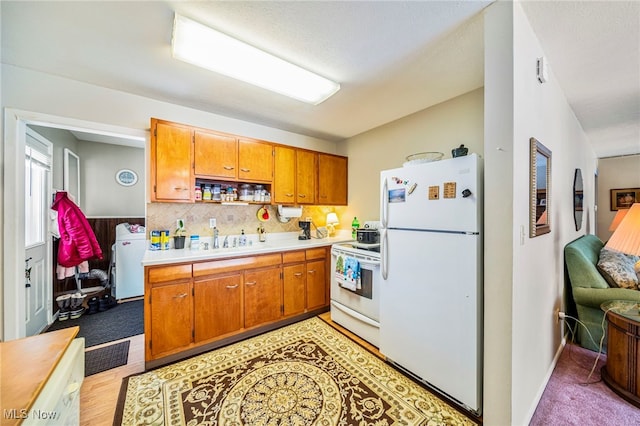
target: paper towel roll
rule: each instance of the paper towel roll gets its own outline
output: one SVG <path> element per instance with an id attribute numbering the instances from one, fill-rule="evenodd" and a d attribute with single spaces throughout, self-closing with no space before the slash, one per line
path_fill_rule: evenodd
<path id="1" fill-rule="evenodd" d="M 278 213 L 281 217 L 290 218 L 298 218 L 302 216 L 302 207 L 287 207 L 280 205 L 278 205 Z"/>

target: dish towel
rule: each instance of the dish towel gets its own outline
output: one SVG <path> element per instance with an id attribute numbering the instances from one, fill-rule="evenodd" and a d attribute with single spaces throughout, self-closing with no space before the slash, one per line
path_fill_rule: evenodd
<path id="1" fill-rule="evenodd" d="M 361 274 L 359 261 L 355 258 L 347 256 L 346 257 L 338 256 L 335 273 L 338 284 L 342 287 L 349 290 L 354 291 L 361 289 Z"/>

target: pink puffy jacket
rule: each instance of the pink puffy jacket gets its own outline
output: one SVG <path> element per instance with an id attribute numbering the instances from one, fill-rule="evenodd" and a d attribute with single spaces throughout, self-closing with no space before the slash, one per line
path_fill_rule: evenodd
<path id="1" fill-rule="evenodd" d="M 57 193 L 51 208 L 58 212 L 58 224 L 60 236 L 60 241 L 58 251 L 58 263 L 65 267 L 72 267 L 81 263 L 86 260 L 103 258 L 103 254 L 95 235 L 82 211 L 68 198 L 67 193 L 62 191 Z"/>

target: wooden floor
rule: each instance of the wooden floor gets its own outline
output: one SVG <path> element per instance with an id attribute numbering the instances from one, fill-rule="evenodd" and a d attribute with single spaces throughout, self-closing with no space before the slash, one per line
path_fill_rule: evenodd
<path id="1" fill-rule="evenodd" d="M 130 338 L 129 356 L 127 365 L 96 374 L 85 378 L 81 390 L 81 407 L 80 424 L 90 426 L 112 425 L 121 384 L 123 378 L 133 374 L 144 372 L 144 335 L 139 335 Z M 368 349 L 379 357 L 384 359 L 376 347 L 359 338 L 331 321 L 329 311 L 319 316 L 324 320 Z M 110 342 L 106 344 L 89 348 L 91 350 L 107 345 L 113 344 L 118 342 Z"/>

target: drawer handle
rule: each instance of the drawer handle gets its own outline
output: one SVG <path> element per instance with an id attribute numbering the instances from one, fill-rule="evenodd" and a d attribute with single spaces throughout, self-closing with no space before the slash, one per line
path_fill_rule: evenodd
<path id="1" fill-rule="evenodd" d="M 187 188 L 183 187 L 174 187 L 174 190 L 179 191 L 183 191 L 187 190 Z"/>
<path id="2" fill-rule="evenodd" d="M 251 170 L 252 169 L 243 168 L 239 169 L 243 172 L 250 172 Z"/>
<path id="3" fill-rule="evenodd" d="M 175 296 L 173 296 L 174 299 L 181 298 L 185 298 L 187 295 L 187 293 L 183 293 Z"/>
<path id="4" fill-rule="evenodd" d="M 229 289 L 234 289 L 238 287 L 238 284 L 234 285 L 227 285 L 226 288 Z"/>
<path id="5" fill-rule="evenodd" d="M 304 194 L 298 194 L 298 197 L 302 198 L 306 198 L 306 195 Z"/>
<path id="6" fill-rule="evenodd" d="M 298 277 L 302 276 L 302 273 L 294 273 L 295 278 L 296 277 Z"/>
<path id="7" fill-rule="evenodd" d="M 288 193 L 284 195 L 286 195 L 286 197 L 293 197 L 294 194 L 290 193 Z"/>
<path id="8" fill-rule="evenodd" d="M 80 390 L 80 384 L 76 382 L 72 382 L 74 383 L 69 384 L 65 390 L 65 394 L 63 396 L 63 404 L 67 407 L 71 405 L 71 404 L 78 394 Z"/>
<path id="9" fill-rule="evenodd" d="M 311 274 L 315 274 L 316 271 L 314 270 L 309 270 L 308 273 Z"/>
<path id="10" fill-rule="evenodd" d="M 250 281 L 252 282 L 246 282 L 247 287 L 248 286 L 252 286 L 256 284 L 258 282 L 254 281 Z"/>
<path id="11" fill-rule="evenodd" d="M 224 166 L 222 167 L 226 170 L 232 170 L 236 167 L 230 166 Z"/>
<path id="12" fill-rule="evenodd" d="M 327 198 L 327 195 L 320 195 L 320 198 Z"/>

